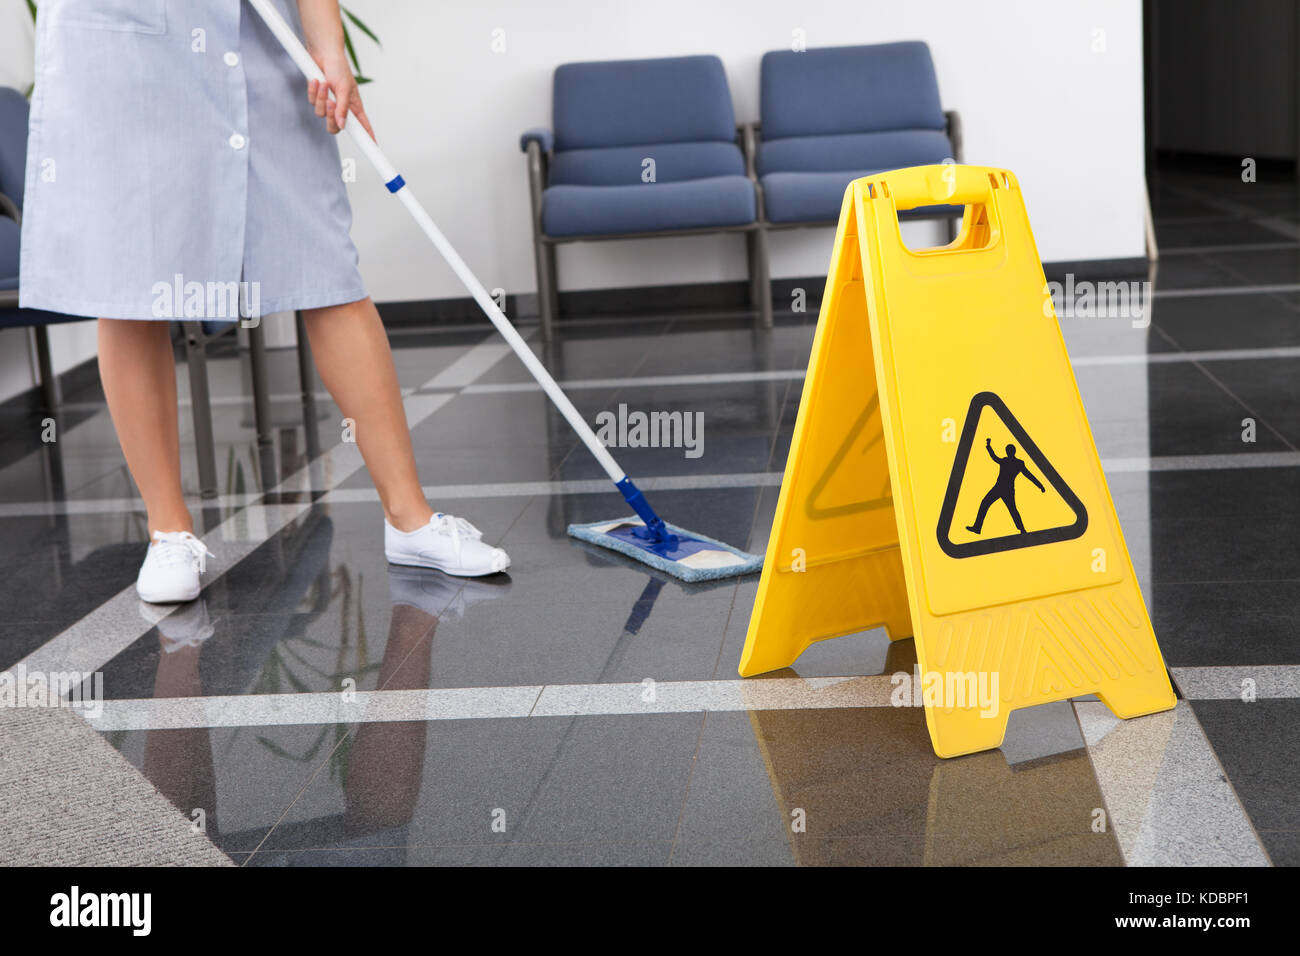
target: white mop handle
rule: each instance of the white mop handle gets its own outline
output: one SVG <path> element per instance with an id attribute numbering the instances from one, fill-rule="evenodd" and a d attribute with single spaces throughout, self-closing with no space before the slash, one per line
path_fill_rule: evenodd
<path id="1" fill-rule="evenodd" d="M 500 310 L 491 296 L 446 238 L 362 125 L 349 114 L 344 127 L 377 170 L 390 190 L 396 194 L 485 313 L 613 481 L 619 484 L 626 475 L 512 324 Z M 270 0 L 248 0 L 307 78 L 325 82 L 324 73 Z"/>

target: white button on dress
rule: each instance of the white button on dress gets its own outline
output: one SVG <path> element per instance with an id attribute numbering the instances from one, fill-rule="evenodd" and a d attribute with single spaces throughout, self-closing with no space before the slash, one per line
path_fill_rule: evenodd
<path id="1" fill-rule="evenodd" d="M 364 298 L 337 144 L 306 97 L 306 82 L 257 15 L 241 0 L 40 0 L 36 36 L 36 78 L 31 111 L 21 247 L 20 294 L 22 307 L 93 317 L 141 319 L 195 316 L 156 314 L 161 286 L 176 287 L 176 280 L 223 286 L 242 281 L 259 283 L 260 313 L 329 306 Z M 273 0 L 284 17 L 301 33 L 296 0 Z"/>

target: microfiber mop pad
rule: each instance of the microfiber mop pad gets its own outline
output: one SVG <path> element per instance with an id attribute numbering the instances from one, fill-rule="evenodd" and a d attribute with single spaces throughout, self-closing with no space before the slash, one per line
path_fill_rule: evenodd
<path id="1" fill-rule="evenodd" d="M 649 541 L 634 532 L 640 528 L 644 534 L 645 523 L 638 518 L 628 517 L 618 520 L 569 525 L 567 531 L 570 536 L 599 546 L 617 551 L 687 582 L 713 580 L 760 571 L 763 561 L 763 556 L 741 551 L 722 542 L 668 523 L 663 524 L 672 537 L 663 541 Z"/>

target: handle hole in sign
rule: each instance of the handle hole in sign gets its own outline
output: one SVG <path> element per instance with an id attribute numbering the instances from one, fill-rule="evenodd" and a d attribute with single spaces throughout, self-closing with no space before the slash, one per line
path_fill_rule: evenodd
<path id="1" fill-rule="evenodd" d="M 937 246 L 914 247 L 903 239 L 903 223 L 907 220 L 900 220 L 900 239 L 909 251 L 918 254 L 933 254 L 977 251 L 990 247 L 994 241 L 994 231 L 992 227 L 988 208 L 985 202 L 963 206 L 964 212 L 957 238 L 950 242 Z M 946 223 L 941 223 L 941 228 L 946 228 Z"/>

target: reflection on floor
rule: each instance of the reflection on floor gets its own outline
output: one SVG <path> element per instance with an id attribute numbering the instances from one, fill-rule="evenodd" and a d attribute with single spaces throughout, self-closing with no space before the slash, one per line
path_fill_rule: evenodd
<path id="1" fill-rule="evenodd" d="M 1162 254 L 1145 323 L 1123 318 L 1062 318 L 1080 388 L 1157 634 L 1183 699 L 1174 712 L 1122 723 L 1092 698 L 1015 712 L 1002 749 L 944 762 L 933 757 L 921 709 L 891 706 L 891 675 L 914 668 L 912 646 L 874 631 L 813 646 L 793 668 L 747 682 L 735 676 L 756 579 L 689 586 L 565 537 L 565 525 L 622 513 L 597 468 L 522 369 L 485 327 L 393 332 L 422 476 L 436 507 L 469 517 L 515 559 L 509 576 L 470 582 L 385 565 L 379 506 L 355 447 L 341 440 L 338 409 L 321 397 L 320 458 L 309 462 L 301 405 L 278 397 L 274 476 L 260 473 L 237 355 L 212 361 L 219 456 L 223 495 L 199 512 L 205 539 L 217 556 L 201 600 L 167 615 L 141 606 L 131 591 L 146 531 L 99 392 L 66 396 L 57 444 L 41 444 L 38 424 L 15 414 L 0 422 L 0 667 L 102 672 L 107 701 L 90 723 L 176 807 L 179 828 L 201 818 L 206 836 L 238 864 L 1082 864 L 1299 863 L 1300 651 L 1293 628 L 1300 602 L 1300 234 L 1294 184 L 1236 184 L 1168 174 L 1151 183 Z M 754 330 L 750 316 L 612 318 L 570 325 L 553 347 L 535 346 L 587 417 L 618 408 L 704 413 L 704 456 L 667 448 L 625 449 L 620 457 L 672 521 L 760 552 L 768 536 L 817 316 L 785 312 L 771 333 Z M 273 375 L 295 382 L 293 354 L 272 354 Z M 189 430 L 183 455 L 188 489 L 197 487 Z"/>

